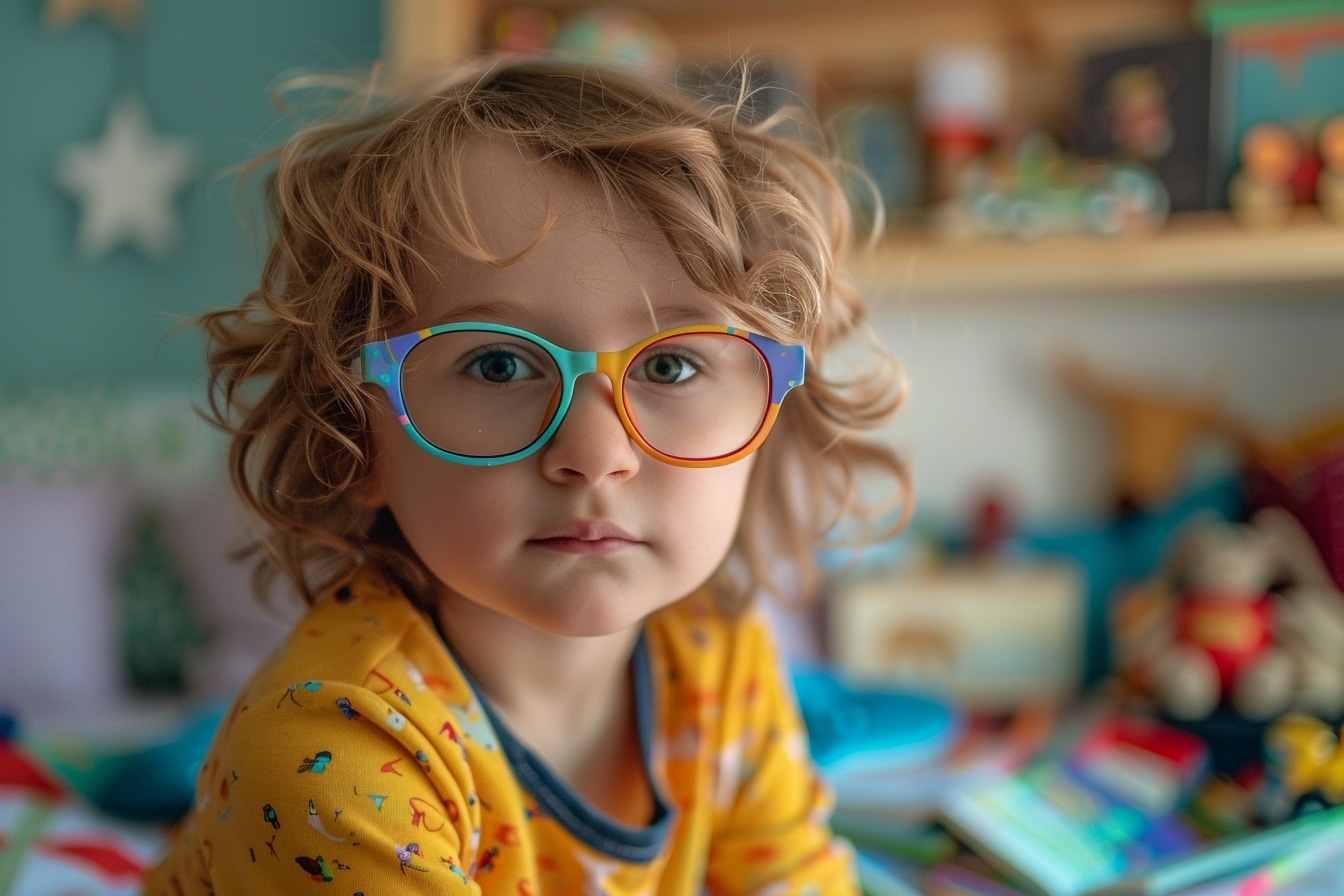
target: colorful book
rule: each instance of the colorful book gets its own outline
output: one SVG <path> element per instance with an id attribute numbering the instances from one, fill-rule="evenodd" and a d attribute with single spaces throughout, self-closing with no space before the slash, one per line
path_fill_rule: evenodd
<path id="1" fill-rule="evenodd" d="M 881 854 L 859 849 L 855 854 L 861 889 L 865 896 L 919 896 L 919 891 L 900 867 L 896 866 L 889 858 Z"/>
<path id="2" fill-rule="evenodd" d="M 1344 807 L 1329 809 L 1271 828 L 1207 844 L 1175 813 L 1149 814 L 1103 790 L 1063 760 L 1045 760 L 994 783 L 952 794 L 943 810 L 944 823 L 965 842 L 1025 889 L 1043 896 L 1168 896 L 1207 882 L 1263 868 L 1319 841 L 1344 835 Z"/>
<path id="3" fill-rule="evenodd" d="M 1286 893 L 1289 884 L 1302 883 L 1319 868 L 1334 876 L 1333 884 L 1338 885 L 1340 836 L 1344 834 L 1344 805 L 1306 815 L 1277 826 L 1220 841 L 1156 868 L 1150 873 L 1123 880 L 1089 891 L 1085 896 L 1166 896 L 1180 894 L 1206 882 L 1231 879 L 1229 892 L 1241 896 Z M 1331 893 L 1327 890 L 1300 890 L 1294 885 L 1295 892 Z"/>

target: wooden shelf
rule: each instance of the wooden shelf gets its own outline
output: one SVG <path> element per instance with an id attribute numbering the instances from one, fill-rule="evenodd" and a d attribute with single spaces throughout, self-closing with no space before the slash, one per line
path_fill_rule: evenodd
<path id="1" fill-rule="evenodd" d="M 793 65 L 804 78 L 813 78 L 821 103 L 830 95 L 910 90 L 917 61 L 932 47 L 951 44 L 989 46 L 1001 52 L 1011 70 L 1009 106 L 1017 112 L 1058 114 L 1070 109 L 1074 98 L 1068 91 L 1083 49 L 1172 35 L 1189 26 L 1189 0 L 948 0 L 939 4 L 921 0 L 841 0 L 820 5 L 810 0 L 625 0 L 619 5 L 648 13 L 685 60 L 692 62 L 771 54 Z M 505 0 L 383 0 L 385 57 L 394 69 L 415 72 L 476 51 L 494 16 L 511 5 Z M 529 5 L 562 15 L 591 6 L 581 0 L 536 0 Z"/>
<path id="2" fill-rule="evenodd" d="M 1012 68 L 1010 106 L 1029 120 L 1049 120 L 1066 112 L 1074 100 L 1066 86 L 1075 81 L 1077 59 L 1089 48 L 1179 32 L 1190 24 L 1190 0 L 875 0 L 846 0 L 820 5 L 810 0 L 626 0 L 625 5 L 650 13 L 687 59 L 775 51 L 802 63 L 815 77 L 819 92 L 852 90 L 908 93 L 914 67 L 928 47 L 948 43 L 992 45 L 1002 52 Z M 879 301 L 1046 299 L 1089 296 L 1169 298 L 1181 293 L 1212 297 L 1259 295 L 1280 286 L 1284 295 L 1344 300 L 1344 229 L 1306 212 L 1280 231 L 1248 231 L 1236 225 L 1225 213 L 1177 215 L 1160 233 L 1142 237 L 1059 236 L 1029 243 L 1012 240 L 949 242 L 911 236 L 891 236 L 872 251 L 856 252 L 852 267 L 867 291 Z M 489 22 L 506 0 L 384 0 L 386 59 L 394 69 L 411 72 L 475 52 Z M 588 6 L 580 0 L 537 0 L 533 5 L 563 13 Z"/>
<path id="3" fill-rule="evenodd" d="M 1294 294 L 1344 296 L 1344 227 L 1332 224 L 1312 210 L 1303 210 L 1285 228 L 1266 231 L 1247 231 L 1222 212 L 1175 215 L 1161 232 L 1151 235 L 1108 238 L 1086 235 L 1051 236 L 1032 243 L 1006 239 L 954 242 L 908 236 L 892 236 L 872 250 L 857 250 L 851 266 L 864 289 L 878 301 L 922 301 L 931 299 L 1062 298 L 1082 296 L 1146 295 L 1167 297 L 1176 292 L 1215 294 L 1258 293 L 1275 286 L 1291 287 Z"/>

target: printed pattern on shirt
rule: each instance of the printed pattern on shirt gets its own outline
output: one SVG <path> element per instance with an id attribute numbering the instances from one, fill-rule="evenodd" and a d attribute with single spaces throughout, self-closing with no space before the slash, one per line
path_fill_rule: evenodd
<path id="1" fill-rule="evenodd" d="M 755 615 L 729 620 L 707 593 L 698 593 L 651 617 L 646 624 L 652 738 L 647 759 L 649 778 L 672 814 L 648 861 L 624 859 L 563 811 L 574 805 L 580 815 L 597 813 L 569 791 L 553 813 L 525 787 L 503 748 L 510 735 L 491 724 L 490 715 L 430 623 L 389 581 L 367 568 L 316 603 L 235 701 L 202 768 L 195 804 L 168 859 L 150 875 L 146 896 L 326 892 L 334 894 L 459 893 L 540 896 L 554 893 L 623 896 L 696 893 L 855 894 L 851 857 L 828 831 L 829 795 L 810 764 L 800 720 L 782 679 L 768 630 Z M 603 828 L 619 838 L 623 828 L 612 820 Z"/>

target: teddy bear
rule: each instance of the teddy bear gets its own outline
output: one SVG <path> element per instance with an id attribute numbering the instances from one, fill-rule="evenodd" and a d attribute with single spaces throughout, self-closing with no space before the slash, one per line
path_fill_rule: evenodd
<path id="1" fill-rule="evenodd" d="M 1121 596 L 1113 615 L 1117 672 L 1127 692 L 1151 701 L 1173 719 L 1203 719 L 1224 705 L 1248 720 L 1266 720 L 1295 709 L 1334 718 L 1344 711 L 1344 596 L 1335 588 L 1307 533 L 1287 511 L 1272 507 L 1259 510 L 1248 523 L 1198 521 L 1183 535 L 1164 571 Z"/>

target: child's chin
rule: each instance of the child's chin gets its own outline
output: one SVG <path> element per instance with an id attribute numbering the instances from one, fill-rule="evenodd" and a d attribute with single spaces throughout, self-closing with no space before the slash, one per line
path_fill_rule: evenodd
<path id="1" fill-rule="evenodd" d="M 648 614 L 658 607 L 648 607 L 642 612 L 631 606 L 628 602 L 621 601 L 608 605 L 589 606 L 539 621 L 539 627 L 551 634 L 564 637 L 579 638 L 596 638 L 612 636 L 627 632 L 642 623 Z"/>

